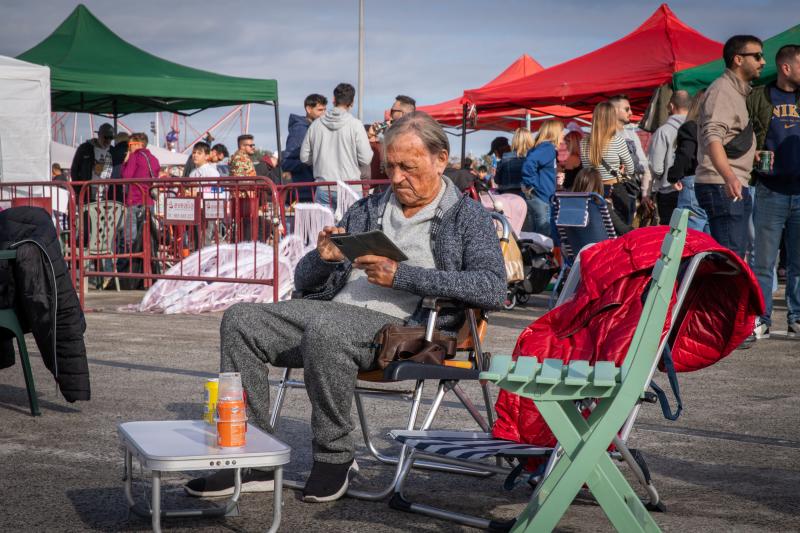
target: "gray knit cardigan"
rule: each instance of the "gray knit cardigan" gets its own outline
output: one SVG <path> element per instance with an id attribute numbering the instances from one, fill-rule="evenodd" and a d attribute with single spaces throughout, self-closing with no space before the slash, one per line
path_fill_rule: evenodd
<path id="1" fill-rule="evenodd" d="M 465 195 L 460 195 L 450 179 L 443 177 L 447 190 L 431 224 L 431 243 L 436 269 L 431 269 L 411 266 L 401 262 L 395 274 L 393 288 L 408 291 L 421 296 L 435 296 L 456 299 L 472 307 L 488 310 L 501 309 L 506 293 L 506 272 L 498 238 L 491 217 L 484 207 Z M 295 269 L 295 286 L 307 299 L 330 300 L 344 287 L 352 268 L 351 261 L 325 262 L 315 248 L 302 258 Z M 373 194 L 356 202 L 346 213 L 339 225 L 350 233 L 359 233 L 381 228 L 383 214 L 392 191 L 388 189 L 385 193 Z M 437 327 L 451 333 L 456 332 L 464 321 L 464 311 L 443 311 L 437 320 Z M 418 307 L 408 320 L 408 325 L 419 325 L 427 322 L 427 311 Z"/>

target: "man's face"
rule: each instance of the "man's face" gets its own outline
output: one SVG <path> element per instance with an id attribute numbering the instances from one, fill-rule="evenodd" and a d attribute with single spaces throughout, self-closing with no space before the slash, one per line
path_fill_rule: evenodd
<path id="1" fill-rule="evenodd" d="M 784 78 L 796 86 L 800 88 L 800 54 L 797 55 L 791 60 L 785 64 L 779 66 L 778 70 L 779 72 L 779 76 Z"/>
<path id="2" fill-rule="evenodd" d="M 737 63 L 746 80 L 751 81 L 757 79 L 760 75 L 765 65 L 765 60 L 763 56 L 762 46 L 757 43 L 748 43 L 745 47 L 743 51 L 738 54 L 735 58 L 735 65 Z"/>
<path id="3" fill-rule="evenodd" d="M 390 110 L 390 120 L 395 121 L 400 118 L 404 115 L 413 111 L 410 106 L 399 101 L 395 101 L 392 106 Z"/>
<path id="4" fill-rule="evenodd" d="M 203 165 L 207 163 L 209 159 L 209 155 L 207 155 L 204 151 L 200 150 L 194 150 L 192 153 L 192 159 L 195 166 L 198 167 Z"/>
<path id="5" fill-rule="evenodd" d="M 326 110 L 326 106 L 323 104 L 318 104 L 315 106 L 305 106 L 306 114 L 307 118 L 311 121 L 313 121 L 319 118 L 324 114 Z"/>
<path id="6" fill-rule="evenodd" d="M 625 125 L 631 123 L 632 112 L 629 101 L 625 99 L 617 101 L 614 105 L 617 112 L 617 116 L 619 123 Z"/>
<path id="7" fill-rule="evenodd" d="M 215 150 L 211 150 L 209 158 L 210 163 L 211 162 L 216 163 L 222 160 L 221 154 Z"/>
<path id="8" fill-rule="evenodd" d="M 102 147 L 106 148 L 110 146 L 113 139 L 113 135 L 109 134 L 99 133 L 98 136 L 98 142 Z"/>
<path id="9" fill-rule="evenodd" d="M 436 155 L 431 155 L 417 135 L 412 133 L 404 133 L 397 137 L 394 141 L 386 150 L 385 171 L 391 182 L 393 190 L 400 204 L 407 207 L 419 207 L 431 203 L 438 193 L 441 181 L 441 176 L 447 163 L 448 155 L 445 150 Z"/>
<path id="10" fill-rule="evenodd" d="M 255 152 L 255 146 L 254 139 L 247 139 L 249 140 L 244 140 L 240 146 L 240 147 L 245 153 L 249 155 L 253 155 Z"/>

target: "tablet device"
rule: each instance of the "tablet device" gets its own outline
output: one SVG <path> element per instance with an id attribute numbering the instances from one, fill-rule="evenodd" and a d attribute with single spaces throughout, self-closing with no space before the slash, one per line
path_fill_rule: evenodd
<path id="1" fill-rule="evenodd" d="M 374 255 L 386 257 L 399 262 L 409 259 L 381 230 L 374 230 L 368 232 L 356 234 L 343 233 L 331 235 L 330 238 L 334 245 L 336 245 L 346 258 L 352 261 L 361 256 L 368 255 Z"/>

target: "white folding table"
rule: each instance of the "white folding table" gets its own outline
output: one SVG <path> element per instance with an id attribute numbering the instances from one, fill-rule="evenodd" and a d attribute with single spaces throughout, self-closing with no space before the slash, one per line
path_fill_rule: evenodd
<path id="1" fill-rule="evenodd" d="M 140 516 L 151 517 L 153 530 L 160 533 L 160 518 L 179 517 L 218 516 L 233 514 L 237 507 L 241 489 L 241 468 L 260 467 L 274 467 L 274 483 L 273 520 L 270 533 L 277 531 L 281 520 L 283 467 L 290 459 L 290 447 L 252 425 L 248 425 L 245 447 L 225 448 L 216 445 L 216 428 L 201 421 L 142 421 L 122 423 L 118 425 L 118 432 L 125 449 L 125 493 L 131 511 Z M 235 469 L 235 482 L 234 493 L 225 505 L 206 509 L 187 509 L 161 510 L 161 472 L 195 470 Z M 152 474 L 151 504 L 149 509 L 134 500 L 132 493 L 132 460 L 134 456 L 143 468 L 151 470 Z"/>

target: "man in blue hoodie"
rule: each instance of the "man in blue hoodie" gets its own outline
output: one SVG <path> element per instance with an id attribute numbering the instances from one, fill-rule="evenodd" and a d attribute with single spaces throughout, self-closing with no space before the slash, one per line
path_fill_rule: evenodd
<path id="1" fill-rule="evenodd" d="M 325 113 L 327 104 L 327 98 L 319 94 L 310 94 L 304 100 L 305 116 L 290 114 L 288 126 L 289 132 L 286 142 L 286 148 L 282 155 L 282 169 L 292 174 L 292 183 L 314 182 L 312 167 L 300 161 L 300 149 L 310 124 Z M 302 202 L 312 202 L 312 194 L 310 188 L 299 188 L 298 193 L 298 199 Z"/>

